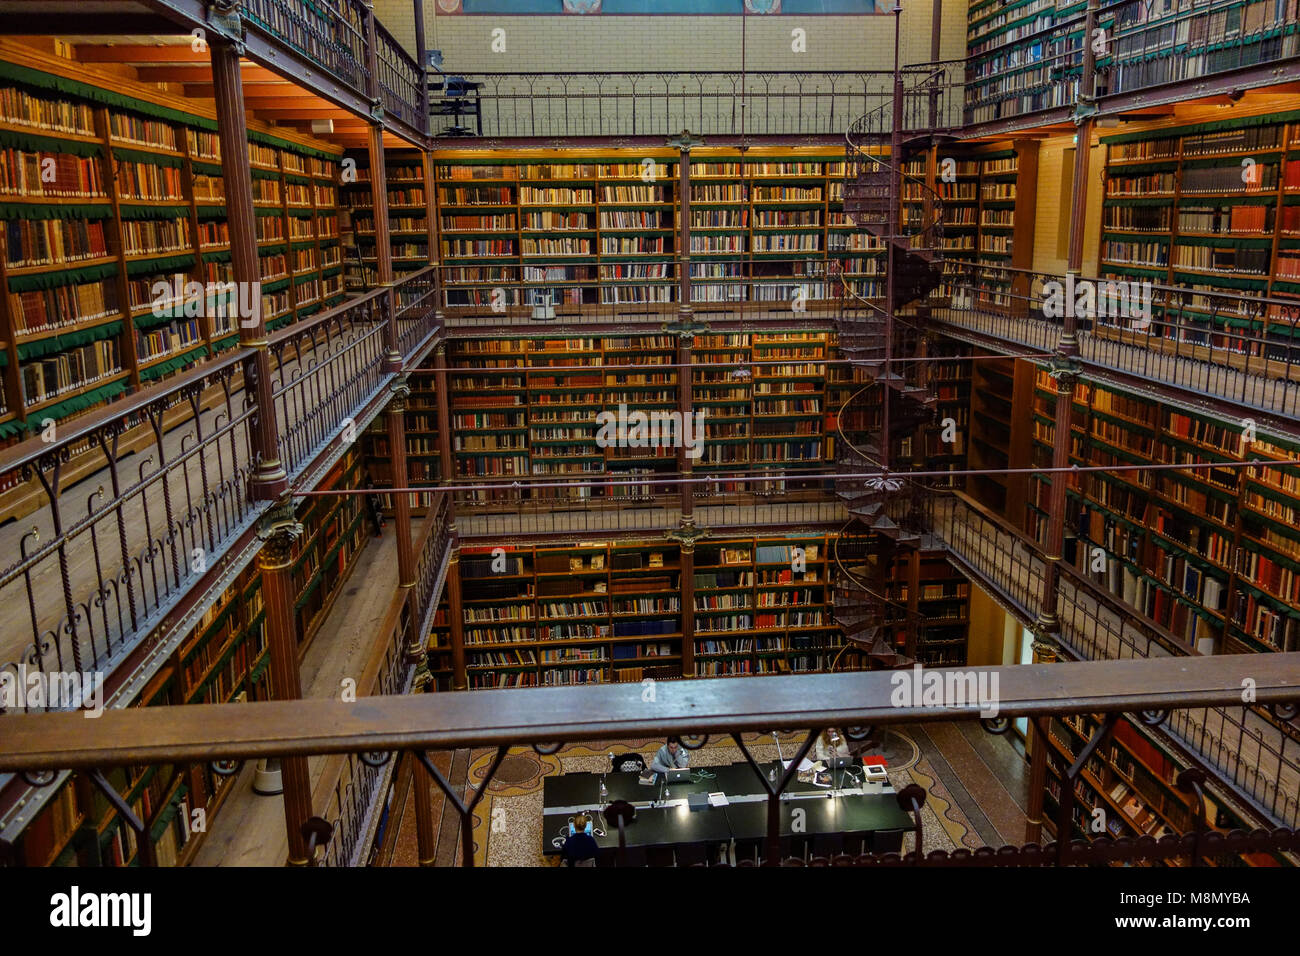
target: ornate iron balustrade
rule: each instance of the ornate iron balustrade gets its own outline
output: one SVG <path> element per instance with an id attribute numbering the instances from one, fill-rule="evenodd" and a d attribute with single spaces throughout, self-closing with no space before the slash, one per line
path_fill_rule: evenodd
<path id="1" fill-rule="evenodd" d="M 376 22 L 376 55 L 377 77 L 382 107 L 387 111 L 394 114 L 411 127 L 422 133 L 426 131 L 425 81 L 422 66 L 417 63 L 380 23 Z"/>
<path id="2" fill-rule="evenodd" d="M 336 799 L 302 826 L 320 865 L 354 865 L 366 851 L 366 841 L 340 838 L 365 834 L 385 792 L 376 782 L 395 754 L 410 755 L 428 771 L 461 818 L 463 863 L 474 866 L 472 814 L 478 798 L 465 804 L 461 781 L 449 782 L 429 760 L 428 750 L 496 747 L 496 758 L 484 779 L 474 784 L 481 795 L 510 747 L 531 747 L 547 755 L 564 742 L 627 739 L 679 733 L 688 747 L 701 747 L 712 733 L 730 736 L 747 758 L 768 800 L 766 861 L 778 862 L 784 791 L 822 727 L 843 727 L 858 740 L 895 724 L 980 719 L 988 732 L 1004 733 L 1015 716 L 1038 720 L 1069 714 L 1106 714 L 1090 746 L 1103 745 L 1120 713 L 1156 726 L 1169 714 L 1191 708 L 1228 707 L 1238 700 L 1243 678 L 1255 679 L 1260 704 L 1284 709 L 1300 698 L 1295 678 L 1300 654 L 1253 658 L 1236 656 L 1064 663 L 971 669 L 996 691 L 997 716 L 987 715 L 989 696 L 948 694 L 942 704 L 891 705 L 897 675 L 881 671 L 763 678 L 752 682 L 721 679 L 658 682 L 653 706 L 646 706 L 640 685 L 594 685 L 568 688 L 366 697 L 354 704 L 332 699 L 113 710 L 88 723 L 79 714 L 57 713 L 0 717 L 8 746 L 0 756 L 0 771 L 17 771 L 34 786 L 49 786 L 60 769 L 94 770 L 121 765 L 216 762 L 224 773 L 235 772 L 241 759 L 329 754 L 356 769 Z M 874 854 L 834 863 L 1071 865 L 1185 855 L 1194 865 L 1207 855 L 1259 849 L 1284 853 L 1300 848 L 1300 837 L 1291 828 L 1212 834 L 1204 820 L 1203 776 L 1193 767 L 1177 778 L 1193 831 L 1180 837 L 1077 841 L 949 853 Z M 770 732 L 773 726 L 811 728 L 781 781 L 769 782 L 743 735 Z M 913 814 L 920 846 L 925 790 L 912 784 L 897 794 L 901 807 Z M 1062 799 L 1057 832 L 1071 834 L 1073 796 Z M 1059 767 L 1069 793 L 1084 763 Z M 616 828 L 622 807 L 602 808 L 608 828 Z M 139 833 L 147 823 L 123 814 Z"/>
<path id="3" fill-rule="evenodd" d="M 735 137 L 824 136 L 839 140 L 852 121 L 891 99 L 893 73 L 888 71 L 760 71 L 745 73 L 726 71 L 571 72 L 567 73 L 502 72 L 465 74 L 467 97 L 476 101 L 483 137 L 491 139 L 554 137 L 595 137 L 670 136 L 687 127 L 694 135 Z M 960 125 L 960 78 L 936 88 L 938 95 L 910 93 L 904 114 L 909 130 Z M 932 68 L 905 68 L 908 84 L 932 72 Z M 433 90 L 430 105 L 435 124 L 441 120 L 439 90 Z M 443 132 L 434 125 L 435 138 Z"/>
<path id="4" fill-rule="evenodd" d="M 1206 707 L 1178 712 L 1167 728 L 1168 735 L 1279 821 L 1293 827 L 1300 825 L 1300 729 L 1295 722 L 1295 709 L 1269 712 L 1242 702 L 1239 683 L 1237 706 Z M 1038 617 L 1046 570 L 1045 560 L 1034 541 L 960 495 L 939 509 L 936 529 L 957 564 L 1014 608 L 1024 624 L 1032 625 Z M 1068 654 L 1086 660 L 1160 659 L 1165 657 L 1198 658 L 1202 656 L 1189 646 L 1062 562 L 1059 587 L 1060 642 Z M 1265 666 L 1276 654 L 1239 655 Z"/>
<path id="5" fill-rule="evenodd" d="M 27 673 L 111 672 L 265 510 L 249 498 L 248 482 L 255 465 L 253 436 L 260 410 L 253 405 L 251 351 L 242 349 L 58 427 L 54 442 L 33 438 L 0 455 L 0 472 L 15 482 L 7 494 L 30 507 L 1 533 L 20 557 L 0 574 L 0 605 L 12 609 L 5 635 L 0 641 L 0 670 L 20 679 Z M 381 289 L 272 334 L 273 389 L 282 463 L 294 479 L 378 393 L 390 373 L 382 372 L 387 293 Z M 412 359 L 430 343 L 439 325 L 431 304 L 433 272 L 429 269 L 401 278 L 394 290 Z M 37 707 L 76 707 L 77 701 L 44 702 Z"/>
<path id="6" fill-rule="evenodd" d="M 248 24 L 299 53 L 360 95 L 365 96 L 369 79 L 366 63 L 366 5 L 360 0 L 237 0 L 239 9 Z"/>
<path id="7" fill-rule="evenodd" d="M 1079 317 L 1079 356 L 1085 363 L 1125 374 L 1136 381 L 1161 382 L 1201 396 L 1209 396 L 1293 420 L 1300 417 L 1300 300 L 1098 277 L 1080 277 L 1073 284 L 1076 293 L 1089 283 L 1098 303 L 1096 317 Z M 950 299 L 935 300 L 931 318 L 941 324 L 1049 352 L 1057 348 L 1064 322 L 1064 308 L 1071 307 L 1065 275 L 998 267 L 955 271 L 946 279 L 953 287 Z"/>

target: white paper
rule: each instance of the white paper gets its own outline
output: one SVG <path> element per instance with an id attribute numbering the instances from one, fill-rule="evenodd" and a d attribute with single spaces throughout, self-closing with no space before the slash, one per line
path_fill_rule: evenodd
<path id="1" fill-rule="evenodd" d="M 802 759 L 797 772 L 802 773 L 813 769 L 816 765 L 806 757 Z M 783 760 L 782 763 L 784 768 L 788 768 L 792 761 L 788 760 Z"/>

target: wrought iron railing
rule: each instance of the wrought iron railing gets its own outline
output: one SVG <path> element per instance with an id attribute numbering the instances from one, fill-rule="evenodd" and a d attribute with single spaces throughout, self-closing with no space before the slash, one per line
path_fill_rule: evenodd
<path id="1" fill-rule="evenodd" d="M 0 605 L 12 608 L 9 628 L 0 641 L 0 671 L 17 675 L 32 672 L 110 672 L 196 583 L 224 549 L 247 530 L 265 507 L 250 500 L 248 484 L 255 463 L 253 435 L 259 413 L 249 388 L 252 351 L 241 349 L 59 427 L 54 442 L 35 438 L 6 450 L 0 461 L 0 475 L 8 476 L 10 499 L 38 502 L 7 530 L 17 557 L 0 575 Z M 373 400 L 381 387 L 386 292 L 380 289 L 270 335 L 273 364 L 273 390 L 282 464 L 295 479 L 351 417 Z M 432 269 L 401 278 L 395 290 L 406 342 L 423 348 L 438 327 L 431 301 Z"/>
<path id="2" fill-rule="evenodd" d="M 891 99 L 893 73 L 883 71 L 671 71 L 544 73 L 520 72 L 464 74 L 464 99 L 477 110 L 483 138 L 669 136 L 688 128 L 693 135 L 739 137 L 818 135 L 839 138 L 854 120 Z M 948 96 L 953 84 L 944 84 L 942 95 L 932 102 L 930 96 L 910 98 L 904 114 L 910 129 L 957 126 L 960 122 L 961 96 Z M 443 131 L 449 94 L 436 88 L 430 93 L 435 137 Z M 908 82 L 932 72 L 931 68 L 904 68 Z"/>
<path id="3" fill-rule="evenodd" d="M 1274 714 L 1246 704 L 1240 694 L 1234 706 L 1207 707 L 1179 711 L 1166 730 L 1185 747 L 1273 817 L 1292 827 L 1300 825 L 1300 731 L 1293 711 Z M 947 544 L 952 559 L 1018 611 L 1023 623 L 1033 623 L 1039 614 L 1046 575 L 1046 561 L 1032 540 L 963 496 L 951 498 L 938 510 L 936 530 Z M 1164 657 L 1200 657 L 1193 648 L 1091 582 L 1062 561 L 1058 592 L 1061 642 L 1072 656 L 1088 660 L 1158 659 Z M 1259 655 L 1261 664 L 1272 655 Z"/>
<path id="4" fill-rule="evenodd" d="M 1087 363 L 1283 416 L 1300 417 L 1300 300 L 1114 278 L 1078 277 L 1068 289 L 1066 275 L 1007 268 L 970 267 L 962 270 L 948 262 L 949 299 L 935 300 L 932 320 L 1050 353 L 1060 341 L 1070 289 L 1078 296 L 1086 283 L 1094 289 L 1097 315 L 1077 318 L 1080 359 Z"/>
<path id="5" fill-rule="evenodd" d="M 1016 716 L 1038 720 L 1072 714 L 1106 714 L 1090 746 L 1104 746 L 1120 713 L 1156 726 L 1172 712 L 1231 706 L 1245 677 L 1254 680 L 1260 704 L 1285 709 L 1297 700 L 1293 676 L 1299 654 L 1253 660 L 1239 656 L 1063 663 L 976 669 L 996 695 L 947 695 L 940 704 L 919 700 L 899 706 L 890 671 L 771 677 L 750 681 L 719 679 L 660 682 L 652 708 L 646 708 L 641 684 L 443 694 L 363 697 L 356 704 L 327 699 L 225 705 L 112 710 L 90 723 L 71 713 L 0 718 L 8 745 L 0 755 L 0 771 L 19 772 L 32 786 L 49 786 L 63 769 L 91 770 L 121 765 L 223 762 L 223 774 L 242 759 L 328 754 L 349 768 L 312 801 L 315 815 L 302 823 L 316 864 L 353 866 L 364 857 L 387 788 L 379 785 L 400 755 L 414 757 L 448 798 L 446 806 L 461 817 L 463 865 L 475 865 L 473 816 L 478 800 L 464 800 L 470 790 L 483 794 L 510 748 L 531 747 L 543 754 L 554 753 L 563 742 L 644 738 L 677 732 L 689 748 L 702 747 L 712 735 L 723 735 L 738 747 L 755 773 L 755 791 L 767 795 L 765 863 L 794 862 L 782 844 L 784 795 L 801 761 L 825 726 L 841 727 L 854 739 L 866 739 L 896 724 L 980 719 L 986 731 L 1004 734 Z M 1056 823 L 1063 838 L 1051 844 L 945 852 L 874 851 L 813 860 L 819 865 L 1071 865 L 1179 857 L 1197 866 L 1208 854 L 1228 863 L 1232 854 L 1253 850 L 1282 853 L 1300 849 L 1300 836 L 1293 829 L 1214 832 L 1204 815 L 1205 775 L 1194 767 L 1177 775 L 1178 811 L 1190 824 L 1182 836 L 1076 839 L 1072 824 L 1072 796 L 1062 799 Z M 774 726 L 808 728 L 780 780 L 771 780 L 755 755 L 755 733 L 769 734 Z M 428 752 L 464 747 L 497 749 L 486 775 L 473 781 L 448 780 L 432 762 Z M 910 783 L 897 793 L 898 806 L 912 817 L 915 847 L 923 846 L 925 789 Z M 592 806 L 612 835 L 627 805 Z M 1067 794 L 1084 765 L 1058 766 Z M 122 817 L 140 833 L 147 824 L 127 811 Z M 170 728 L 165 742 L 155 734 L 160 720 Z M 92 785 L 110 786 L 102 776 L 91 774 Z M 419 786 L 429 784 L 417 767 Z"/>
<path id="6" fill-rule="evenodd" d="M 365 96 L 369 78 L 366 66 L 366 4 L 359 0 L 239 0 L 238 6 L 247 23 L 305 57 L 359 95 Z"/>
<path id="7" fill-rule="evenodd" d="M 382 107 L 397 116 L 406 124 L 421 133 L 426 131 L 423 69 L 392 36 L 382 25 L 376 22 L 376 55 L 377 77 Z"/>

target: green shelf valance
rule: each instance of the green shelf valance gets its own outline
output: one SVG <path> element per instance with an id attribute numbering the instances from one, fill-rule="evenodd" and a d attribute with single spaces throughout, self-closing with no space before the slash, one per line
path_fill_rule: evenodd
<path id="1" fill-rule="evenodd" d="M 32 220 L 61 219 L 70 220 L 111 218 L 113 209 L 109 202 L 99 204 L 29 203 L 0 203 L 0 219 L 7 220 L 13 219 Z"/>
<path id="2" fill-rule="evenodd" d="M 277 216 L 281 215 L 283 210 L 279 206 L 273 207 L 259 206 L 255 208 L 255 215 L 260 216 Z"/>
<path id="3" fill-rule="evenodd" d="M 97 281 L 117 275 L 118 267 L 116 263 L 103 264 L 69 268 L 51 272 L 44 272 L 8 278 L 10 291 L 16 293 L 39 290 L 45 290 L 69 285 L 80 284 Z"/>
<path id="4" fill-rule="evenodd" d="M 160 377 L 170 372 L 192 363 L 205 356 L 208 351 L 204 344 L 158 364 L 145 369 L 140 372 L 141 381 L 149 381 Z"/>
<path id="5" fill-rule="evenodd" d="M 101 403 L 127 391 L 128 384 L 125 379 L 119 379 L 91 390 L 56 403 L 45 408 L 34 411 L 24 424 L 29 431 L 41 431 L 41 421 L 47 418 L 58 420 Z"/>
<path id="6" fill-rule="evenodd" d="M 299 319 L 312 315 L 318 312 L 323 308 L 323 304 L 318 302 L 318 303 L 298 309 L 297 312 Z"/>
<path id="7" fill-rule="evenodd" d="M 223 167 L 219 164 L 202 161 L 192 160 L 191 165 L 194 172 L 207 175 L 225 176 Z"/>
<path id="8" fill-rule="evenodd" d="M 176 206 L 158 206 L 132 205 L 128 204 L 120 206 L 120 212 L 122 220 L 182 220 L 186 218 L 184 209 Z"/>
<path id="9" fill-rule="evenodd" d="M 312 183 L 312 179 L 306 176 L 295 174 L 285 173 L 284 178 L 287 183 L 310 186 Z"/>
<path id="10" fill-rule="evenodd" d="M 329 278 L 339 274 L 343 270 L 341 265 L 328 267 L 322 270 L 321 274 L 323 278 Z"/>
<path id="11" fill-rule="evenodd" d="M 1179 208 L 1190 207 L 1225 207 L 1241 205 L 1273 205 L 1276 199 L 1274 195 L 1267 194 L 1263 195 L 1256 194 L 1230 197 L 1217 197 L 1205 198 L 1193 196 L 1184 196 L 1179 198 L 1178 204 Z"/>
<path id="12" fill-rule="evenodd" d="M 1196 286 L 1212 285 L 1227 288 L 1246 290 L 1264 290 L 1267 286 L 1269 281 L 1265 278 L 1248 278 L 1214 275 L 1212 276 L 1175 272 L 1175 283 Z"/>
<path id="13" fill-rule="evenodd" d="M 231 261 L 232 255 L 230 249 L 221 249 L 202 253 L 201 258 L 204 263 L 215 262 L 227 262 Z"/>
<path id="14" fill-rule="evenodd" d="M 296 143 L 257 130 L 249 130 L 247 135 L 250 142 L 281 148 L 300 156 L 314 157 L 338 163 L 341 154 L 332 153 Z"/>
<path id="15" fill-rule="evenodd" d="M 0 80 L 23 86 L 43 94 L 54 91 L 94 103 L 115 107 L 153 118 L 185 124 L 195 128 L 213 131 L 217 130 L 216 120 L 176 110 L 111 90 L 73 80 L 59 75 L 7 62 L 0 61 Z"/>
<path id="16" fill-rule="evenodd" d="M 228 218 L 226 205 L 212 206 L 199 205 L 197 209 L 197 217 L 199 221 L 204 221 L 222 219 Z"/>
<path id="17" fill-rule="evenodd" d="M 185 321 L 196 317 L 193 316 L 185 316 L 182 309 L 174 305 L 170 308 L 155 315 L 152 311 L 133 317 L 133 325 L 139 329 L 146 329 L 168 324 L 174 321 Z"/>
<path id="18" fill-rule="evenodd" d="M 124 325 L 121 321 L 113 321 L 105 324 L 74 330 L 51 337 L 28 342 L 18 342 L 17 349 L 20 362 L 53 354 L 119 335 Z"/>
<path id="19" fill-rule="evenodd" d="M 286 245 L 282 243 L 277 244 L 264 247 L 259 247 L 258 252 L 259 257 L 264 257 L 274 255 L 283 254 L 286 250 Z"/>
<path id="20" fill-rule="evenodd" d="M 114 146 L 113 151 L 113 158 L 133 162 L 138 162 L 167 167 L 178 168 L 183 167 L 183 157 L 173 156 L 123 147 Z"/>
<path id="21" fill-rule="evenodd" d="M 287 277 L 267 283 L 262 284 L 261 291 L 264 294 L 274 293 L 288 288 L 289 284 L 289 280 Z"/>
<path id="22" fill-rule="evenodd" d="M 1175 157 L 1165 160 L 1155 160 L 1148 162 L 1107 166 L 1107 173 L 1109 177 L 1121 177 L 1134 174 L 1141 174 L 1151 172 L 1171 172 L 1173 167 L 1177 166 L 1178 161 Z"/>
<path id="23" fill-rule="evenodd" d="M 174 255 L 133 261 L 126 264 L 127 275 L 133 277 L 144 275 L 152 275 L 192 269 L 195 264 L 195 257 L 191 254 Z"/>
<path id="24" fill-rule="evenodd" d="M 214 352 L 222 351 L 238 344 L 239 338 L 238 332 L 215 341 L 212 346 Z"/>
<path id="25" fill-rule="evenodd" d="M 317 278 L 317 274 L 313 271 L 293 278 L 292 282 L 295 287 L 301 285 L 305 284 L 313 279 Z"/>
<path id="26" fill-rule="evenodd" d="M 1272 248 L 1272 238 L 1210 237 L 1200 237 L 1179 236 L 1174 239 L 1177 245 L 1223 248 Z"/>
<path id="27" fill-rule="evenodd" d="M 101 156 L 102 152 L 100 144 L 48 136 L 16 130 L 0 129 L 0 147 L 17 149 L 26 152 L 41 152 L 67 154 L 84 158 Z"/>
<path id="28" fill-rule="evenodd" d="M 250 178 L 256 180 L 278 180 L 280 176 L 279 171 L 261 169 L 255 167 L 250 169 Z"/>
<path id="29" fill-rule="evenodd" d="M 285 326 L 293 321 L 293 317 L 292 313 L 288 313 L 265 323 L 265 327 L 268 332 L 274 331 Z"/>
<path id="30" fill-rule="evenodd" d="M 1182 164 L 1184 168 L 1243 168 L 1243 160 L 1248 159 L 1254 160 L 1256 164 L 1263 165 L 1277 164 L 1279 157 L 1276 153 L 1270 155 L 1265 152 L 1260 152 L 1250 155 L 1223 157 L 1201 157 L 1185 159 Z"/>
<path id="31" fill-rule="evenodd" d="M 1135 206 L 1140 207 L 1173 205 L 1173 197 L 1123 197 L 1111 198 L 1104 199 L 1104 206 Z"/>
<path id="32" fill-rule="evenodd" d="M 1127 133 L 1101 137 L 1100 142 L 1107 144 L 1133 142 L 1156 138 L 1166 138 L 1172 136 L 1184 136 L 1232 129 L 1279 124 L 1290 122 L 1300 119 L 1300 109 L 1245 117 L 1240 117 L 1185 126 L 1135 133 Z"/>
<path id="33" fill-rule="evenodd" d="M 0 423 L 0 437 L 19 437 L 25 434 L 25 426 L 21 421 L 15 420 L 11 420 Z"/>

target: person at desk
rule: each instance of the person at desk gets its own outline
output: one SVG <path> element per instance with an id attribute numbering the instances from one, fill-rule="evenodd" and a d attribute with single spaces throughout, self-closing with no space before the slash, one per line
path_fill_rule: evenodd
<path id="1" fill-rule="evenodd" d="M 834 757 L 849 757 L 848 741 L 833 728 L 826 728 L 819 736 L 815 744 L 816 760 L 824 764 Z"/>
<path id="2" fill-rule="evenodd" d="M 586 865 L 594 865 L 598 850 L 598 845 L 591 833 L 591 818 L 586 814 L 578 814 L 573 820 L 570 834 L 565 841 L 561 855 L 562 862 L 567 866 Z"/>
<path id="3" fill-rule="evenodd" d="M 688 758 L 686 750 L 682 747 L 679 736 L 670 736 L 656 754 L 651 763 L 651 770 L 658 773 L 665 773 L 673 769 L 685 769 L 688 765 Z"/>

